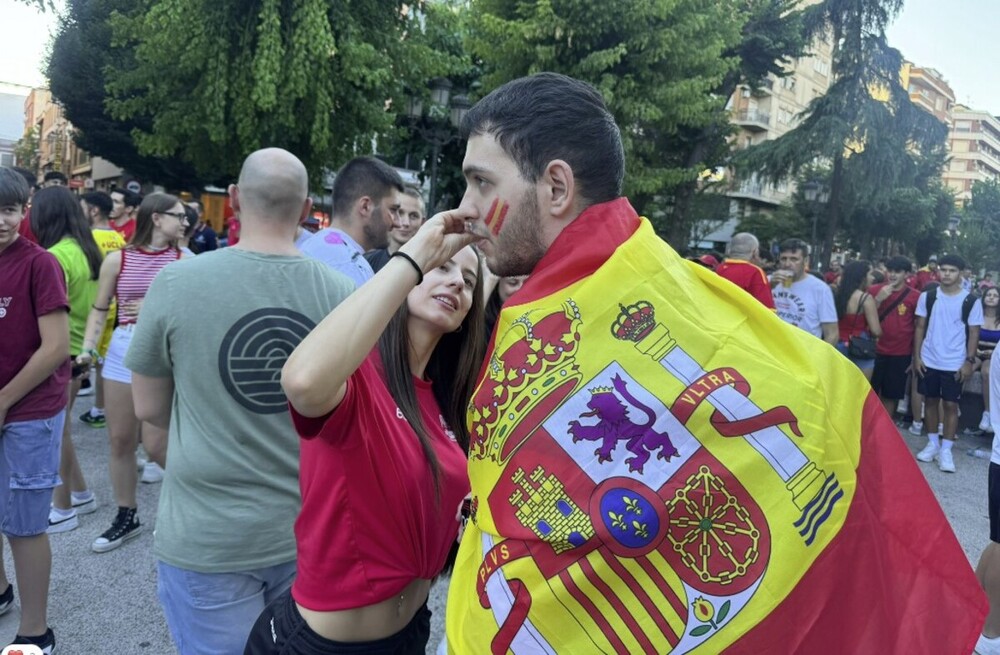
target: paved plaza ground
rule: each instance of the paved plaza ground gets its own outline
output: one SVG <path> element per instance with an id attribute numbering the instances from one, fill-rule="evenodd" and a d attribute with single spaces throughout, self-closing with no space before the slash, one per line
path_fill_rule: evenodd
<path id="1" fill-rule="evenodd" d="M 94 554 L 90 548 L 91 542 L 110 525 L 115 512 L 106 465 L 108 448 L 106 430 L 90 428 L 78 421 L 77 416 L 92 405 L 90 398 L 81 398 L 73 414 L 73 436 L 84 472 L 101 505 L 96 513 L 82 517 L 78 530 L 51 537 L 54 559 L 50 606 L 50 622 L 57 635 L 59 655 L 84 655 L 113 652 L 119 655 L 165 655 L 174 653 L 156 595 L 155 567 L 152 552 L 152 533 L 155 526 L 155 511 L 160 485 L 140 485 L 138 500 L 144 534 L 120 548 L 105 554 Z M 970 562 L 974 565 L 988 538 L 988 521 L 986 503 L 987 460 L 965 456 L 968 448 L 990 448 L 990 440 L 985 436 L 962 436 L 956 447 L 956 474 L 941 473 L 933 463 L 920 465 L 954 529 Z M 447 591 L 447 583 L 439 583 L 432 591 L 431 605 L 434 615 L 429 653 L 434 652 L 443 632 L 444 601 Z M 16 632 L 19 611 L 16 607 L 0 619 L 0 640 L 6 645 Z M 903 431 L 902 436 L 915 454 L 927 441 Z M 8 548 L 4 548 L 4 562 L 9 576 L 14 577 Z"/>

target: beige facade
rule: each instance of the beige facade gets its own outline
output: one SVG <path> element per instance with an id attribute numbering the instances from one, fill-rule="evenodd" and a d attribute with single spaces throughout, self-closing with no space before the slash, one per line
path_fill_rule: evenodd
<path id="1" fill-rule="evenodd" d="M 905 61 L 901 74 L 901 82 L 908 91 L 910 98 L 913 103 L 929 112 L 951 129 L 956 95 L 941 73 L 934 69 L 919 67 L 911 62 Z"/>
<path id="2" fill-rule="evenodd" d="M 961 105 L 956 105 L 953 110 L 949 141 L 950 158 L 943 175 L 946 185 L 955 192 L 957 202 L 961 203 L 971 199 L 971 187 L 976 181 L 1000 180 L 1000 119 L 985 111 L 974 110 Z"/>
<path id="3" fill-rule="evenodd" d="M 122 175 L 123 171 L 109 162 L 96 157 L 92 157 L 73 142 L 73 126 L 65 117 L 61 106 L 53 100 L 50 92 L 46 89 L 33 89 L 25 101 L 25 133 L 32 129 L 37 130 L 39 141 L 39 168 L 36 172 L 40 180 L 48 171 L 60 171 L 67 177 L 71 188 L 86 190 L 95 188 L 106 189 Z"/>
<path id="4" fill-rule="evenodd" d="M 739 129 L 734 138 L 736 147 L 742 149 L 779 137 L 798 125 L 799 117 L 813 99 L 825 94 L 832 81 L 832 44 L 829 39 L 821 38 L 815 42 L 809 55 L 793 61 L 786 69 L 789 74 L 781 78 L 769 77 L 761 88 L 754 90 L 744 86 L 739 87 L 729 102 L 733 122 Z M 734 179 L 726 193 L 731 200 L 730 213 L 732 218 L 737 219 L 762 211 L 770 212 L 791 199 L 795 189 L 792 182 L 781 182 L 775 185 L 763 183 L 752 175 L 749 179 Z"/>

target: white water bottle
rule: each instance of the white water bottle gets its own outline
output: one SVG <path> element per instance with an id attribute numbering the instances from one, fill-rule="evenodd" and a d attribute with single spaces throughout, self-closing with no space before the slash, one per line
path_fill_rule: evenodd
<path id="1" fill-rule="evenodd" d="M 992 450 L 981 448 L 967 450 L 967 456 L 983 459 L 990 459 L 992 454 Z"/>

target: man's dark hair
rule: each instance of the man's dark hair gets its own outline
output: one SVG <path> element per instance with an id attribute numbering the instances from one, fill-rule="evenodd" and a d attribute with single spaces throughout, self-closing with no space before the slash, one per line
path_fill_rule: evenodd
<path id="1" fill-rule="evenodd" d="M 54 180 L 59 180 L 65 186 L 68 182 L 68 178 L 62 172 L 56 171 L 49 171 L 44 175 L 43 182 L 48 182 Z"/>
<path id="2" fill-rule="evenodd" d="M 946 266 L 954 266 L 960 271 L 967 267 L 966 261 L 961 256 L 954 254 L 948 254 L 939 258 L 937 262 L 939 267 Z"/>
<path id="3" fill-rule="evenodd" d="M 461 133 L 464 138 L 480 135 L 491 135 L 516 164 L 523 179 L 535 183 L 551 161 L 559 159 L 566 161 L 572 169 L 581 197 L 593 205 L 621 197 L 624 177 L 624 153 L 619 129 L 600 94 L 589 84 L 560 74 L 545 72 L 513 80 L 493 91 L 474 105 L 463 119 Z"/>
<path id="4" fill-rule="evenodd" d="M 104 218 L 108 218 L 113 209 L 113 202 L 109 194 L 102 191 L 92 191 L 86 193 L 81 196 L 82 200 L 91 206 L 97 208 Z"/>
<path id="5" fill-rule="evenodd" d="M 126 207 L 137 208 L 141 206 L 144 198 L 141 194 L 136 193 L 128 189 L 121 189 L 120 191 L 123 196 L 123 202 Z"/>
<path id="6" fill-rule="evenodd" d="M 19 205 L 23 208 L 27 205 L 31 191 L 27 182 L 23 176 L 13 169 L 8 167 L 0 168 L 0 207 L 8 207 Z"/>
<path id="7" fill-rule="evenodd" d="M 885 261 L 885 266 L 888 271 L 903 272 L 910 272 L 912 269 L 912 264 L 910 260 L 903 256 L 894 256 Z"/>
<path id="8" fill-rule="evenodd" d="M 37 177 L 34 172 L 22 167 L 15 166 L 11 168 L 23 177 L 29 186 L 29 188 L 34 188 L 37 184 Z"/>
<path id="9" fill-rule="evenodd" d="M 798 238 L 789 238 L 779 244 L 779 254 L 782 253 L 796 251 L 801 251 L 804 256 L 809 256 L 810 246 L 806 241 Z"/>
<path id="10" fill-rule="evenodd" d="M 346 163 L 337 173 L 332 188 L 333 215 L 345 215 L 359 198 L 368 196 L 377 204 L 394 188 L 400 192 L 404 192 L 404 183 L 398 172 L 387 164 L 375 158 L 366 156 L 355 158 Z"/>

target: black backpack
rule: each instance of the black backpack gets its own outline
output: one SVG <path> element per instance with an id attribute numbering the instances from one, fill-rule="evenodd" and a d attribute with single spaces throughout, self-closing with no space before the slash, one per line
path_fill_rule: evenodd
<path id="1" fill-rule="evenodd" d="M 966 327 L 966 333 L 968 338 L 968 321 L 973 307 L 980 298 L 980 296 L 972 292 L 970 292 L 963 301 L 962 308 L 962 320 Z M 938 288 L 936 285 L 926 290 L 927 297 L 926 301 L 927 321 L 928 327 L 930 321 L 931 311 L 936 299 Z"/>

